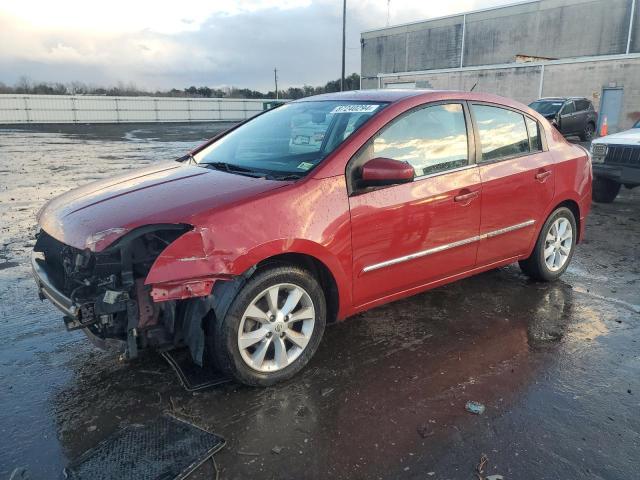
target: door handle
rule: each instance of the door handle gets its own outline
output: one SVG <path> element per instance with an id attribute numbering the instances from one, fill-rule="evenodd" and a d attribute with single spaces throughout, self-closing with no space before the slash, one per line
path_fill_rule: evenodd
<path id="1" fill-rule="evenodd" d="M 547 170 L 542 170 L 544 171 L 540 171 L 535 175 L 535 179 L 540 182 L 544 182 L 550 175 L 551 177 L 552 172 Z"/>
<path id="2" fill-rule="evenodd" d="M 463 190 L 461 191 L 466 193 L 461 193 L 458 195 L 454 197 L 454 201 L 460 203 L 468 203 L 472 201 L 474 199 L 479 196 L 479 191 L 473 191 Z"/>

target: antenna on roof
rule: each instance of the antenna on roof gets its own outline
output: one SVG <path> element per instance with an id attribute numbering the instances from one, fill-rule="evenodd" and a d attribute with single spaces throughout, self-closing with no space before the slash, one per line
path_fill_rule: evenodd
<path id="1" fill-rule="evenodd" d="M 470 93 L 471 91 L 472 93 L 477 85 L 477 81 L 470 90 Z"/>

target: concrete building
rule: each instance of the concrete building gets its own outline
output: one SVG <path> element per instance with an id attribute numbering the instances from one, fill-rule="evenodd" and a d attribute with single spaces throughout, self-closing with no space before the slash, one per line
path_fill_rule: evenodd
<path id="1" fill-rule="evenodd" d="M 627 128 L 640 118 L 640 0 L 535 0 L 361 33 L 361 64 L 362 88 L 427 88 L 469 90 L 475 86 L 475 90 L 500 94 L 527 103 L 541 97 L 560 96 L 584 96 L 592 100 L 602 117 L 606 114 L 610 132 Z"/>

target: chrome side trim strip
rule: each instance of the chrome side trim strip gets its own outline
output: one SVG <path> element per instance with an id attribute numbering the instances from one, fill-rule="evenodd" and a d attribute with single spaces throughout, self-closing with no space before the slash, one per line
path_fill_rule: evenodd
<path id="1" fill-rule="evenodd" d="M 517 230 L 534 224 L 536 222 L 533 220 L 529 220 L 524 222 L 487 233 L 479 236 L 480 239 L 490 238 Z"/>
<path id="2" fill-rule="evenodd" d="M 432 248 L 389 260 L 376 264 L 368 266 L 363 269 L 363 272 L 367 272 L 404 262 L 436 253 L 453 248 L 454 248 L 473 243 L 479 240 L 480 236 L 476 236 L 470 238 Z"/>
<path id="3" fill-rule="evenodd" d="M 452 173 L 466 170 L 474 168 L 478 168 L 477 164 L 473 163 L 452 169 L 439 172 L 436 172 L 428 174 L 415 177 L 413 181 L 415 182 L 430 178 L 444 175 Z"/>
<path id="4" fill-rule="evenodd" d="M 442 245 L 425 250 L 413 253 L 405 256 L 399 257 L 375 264 L 367 266 L 363 269 L 363 273 L 365 273 L 419 258 L 462 246 L 482 240 L 495 237 L 504 234 L 533 225 L 536 220 L 529 220 L 524 222 L 497 230 L 480 235 L 471 237 L 466 239 Z"/>

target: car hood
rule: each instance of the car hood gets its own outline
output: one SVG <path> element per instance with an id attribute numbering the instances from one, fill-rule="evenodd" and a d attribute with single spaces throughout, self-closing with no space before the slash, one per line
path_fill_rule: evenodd
<path id="1" fill-rule="evenodd" d="M 640 128 L 633 128 L 625 131 L 609 135 L 596 139 L 593 143 L 611 144 L 620 145 L 633 145 L 640 146 Z"/>
<path id="2" fill-rule="evenodd" d="M 188 224 L 194 215 L 283 186 L 290 182 L 275 181 L 238 175 L 175 162 L 165 162 L 147 168 L 134 170 L 114 178 L 98 181 L 70 191 L 48 202 L 38 213 L 38 222 L 43 230 L 63 243 L 80 249 L 89 248 L 96 251 L 101 251 L 118 238 L 137 227 L 153 224 Z"/>

